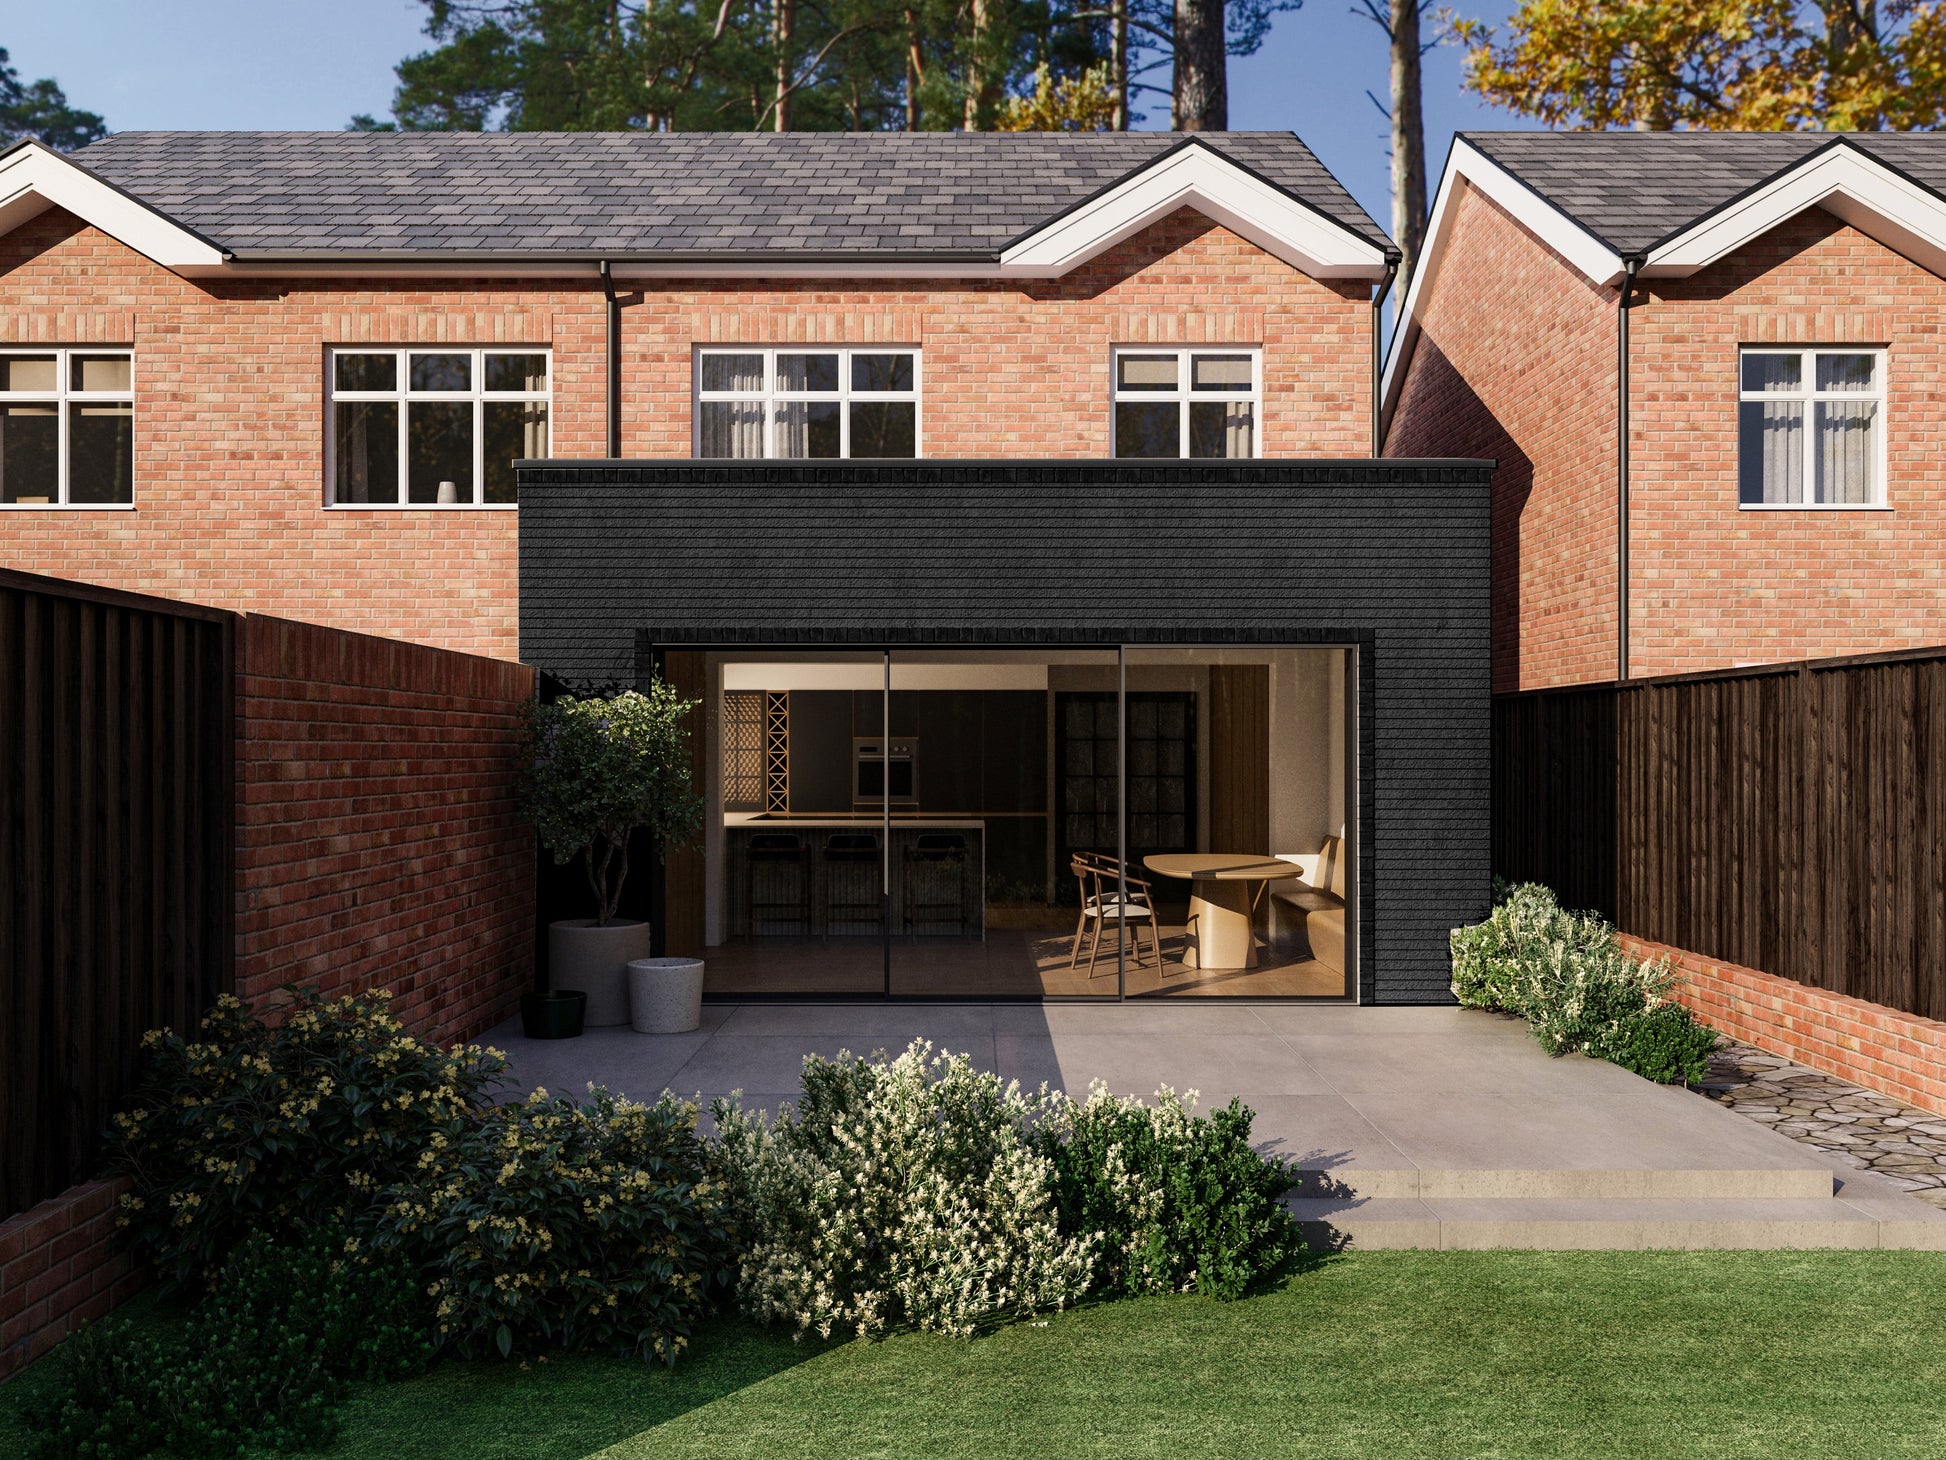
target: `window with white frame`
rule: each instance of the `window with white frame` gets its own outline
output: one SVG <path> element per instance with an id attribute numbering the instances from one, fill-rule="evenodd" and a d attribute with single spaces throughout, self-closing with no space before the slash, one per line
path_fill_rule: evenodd
<path id="1" fill-rule="evenodd" d="M 1261 394 L 1260 351 L 1231 348 L 1206 349 L 1121 348 L 1114 353 L 1113 450 L 1117 457 L 1158 458 L 1248 458 L 1256 456 Z"/>
<path id="2" fill-rule="evenodd" d="M 130 350 L 81 347 L 0 352 L 0 506 L 119 506 L 133 504 L 133 358 Z"/>
<path id="3" fill-rule="evenodd" d="M 920 360 L 917 350 L 876 347 L 850 349 L 756 348 L 699 349 L 696 356 L 695 455 L 706 458 L 915 458 L 920 452 Z"/>
<path id="4" fill-rule="evenodd" d="M 548 456 L 550 356 L 546 350 L 459 348 L 413 349 L 334 349 L 330 359 L 329 502 L 341 506 L 512 506 L 517 500 L 512 461 Z"/>
<path id="5" fill-rule="evenodd" d="M 1745 349 L 1740 357 L 1739 440 L 1739 499 L 1742 506 L 1842 507 L 1879 505 L 1884 500 L 1884 352 L 1876 350 L 1776 349 Z"/>

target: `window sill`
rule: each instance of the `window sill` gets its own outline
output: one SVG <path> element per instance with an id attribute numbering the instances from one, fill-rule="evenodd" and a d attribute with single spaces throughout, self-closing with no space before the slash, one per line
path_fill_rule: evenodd
<path id="1" fill-rule="evenodd" d="M 106 504 L 84 503 L 0 503 L 0 511 L 59 513 L 84 512 L 127 512 L 135 510 L 135 503 L 112 503 Z"/>
<path id="2" fill-rule="evenodd" d="M 518 510 L 518 503 L 465 503 L 443 504 L 409 503 L 328 503 L 323 505 L 326 512 L 365 512 L 388 513 L 416 512 L 427 513 L 510 512 Z"/>
<path id="3" fill-rule="evenodd" d="M 1889 512 L 1894 510 L 1890 503 L 1863 504 L 1813 503 L 1740 503 L 1738 505 L 1740 511 L 1761 512 L 1829 513 L 1834 512 Z"/>

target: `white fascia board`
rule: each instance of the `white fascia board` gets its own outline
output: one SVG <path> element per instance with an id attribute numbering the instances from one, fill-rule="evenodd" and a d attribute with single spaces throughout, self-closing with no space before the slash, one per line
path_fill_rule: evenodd
<path id="1" fill-rule="evenodd" d="M 1946 201 L 1846 142 L 1815 153 L 1811 158 L 1654 248 L 1641 269 L 1644 277 L 1685 277 L 1707 267 L 1808 208 L 1819 206 L 1937 275 L 1946 276 Z"/>
<path id="2" fill-rule="evenodd" d="M 51 206 L 58 206 L 166 268 L 183 271 L 221 267 L 227 255 L 220 249 L 39 142 L 27 142 L 0 158 L 0 232 L 8 232 Z"/>
<path id="3" fill-rule="evenodd" d="M 1383 250 L 1202 144 L 1188 144 L 1173 151 L 1094 198 L 1011 244 L 1001 254 L 1002 273 L 1015 277 L 1059 277 L 1180 208 L 1192 208 L 1315 279 L 1382 279 L 1386 268 Z"/>

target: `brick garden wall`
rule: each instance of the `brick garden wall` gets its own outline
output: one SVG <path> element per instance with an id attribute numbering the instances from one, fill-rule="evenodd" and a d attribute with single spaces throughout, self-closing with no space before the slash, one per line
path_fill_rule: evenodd
<path id="1" fill-rule="evenodd" d="M 1701 1018 L 1731 1038 L 1940 1115 L 1946 1115 L 1946 1024 L 1623 934 L 1622 946 L 1640 958 L 1666 955 L 1685 980 L 1677 995 Z"/>
<path id="2" fill-rule="evenodd" d="M 80 1324 L 104 1316 L 146 1286 L 148 1275 L 116 1241 L 115 1210 L 127 1182 L 120 1178 L 81 1184 L 0 1223 L 0 1380 L 44 1354 Z"/>
<path id="3" fill-rule="evenodd" d="M 448 1041 L 470 1038 L 510 1015 L 533 978 L 534 845 L 532 829 L 518 818 L 515 796 L 517 712 L 534 685 L 532 671 L 519 665 L 252 614 L 240 628 L 237 706 L 237 994 L 246 1001 L 270 996 L 286 981 L 316 984 L 328 995 L 380 986 L 392 990 L 397 1016 Z"/>
<path id="4" fill-rule="evenodd" d="M 0 565 L 511 659 L 516 656 L 516 510 L 325 508 L 325 363 L 332 345 L 531 345 L 552 347 L 552 454 L 568 459 L 605 456 L 605 306 L 598 280 L 188 280 L 172 274 L 58 209 L 0 236 L 0 344 L 132 344 L 135 352 L 135 509 L 0 512 Z M 1110 347 L 1115 344 L 1224 343 L 1264 347 L 1263 455 L 1354 456 L 1369 452 L 1370 286 L 1315 281 L 1187 210 L 1162 220 L 1063 279 L 1046 281 L 671 281 L 624 284 L 623 454 L 686 457 L 692 452 L 692 350 L 699 343 L 898 343 L 922 349 L 922 449 L 932 457 L 1106 456 L 1110 443 Z"/>

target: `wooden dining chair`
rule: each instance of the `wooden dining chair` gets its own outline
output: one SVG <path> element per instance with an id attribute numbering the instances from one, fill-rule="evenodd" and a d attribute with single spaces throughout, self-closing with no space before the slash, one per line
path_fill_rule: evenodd
<path id="1" fill-rule="evenodd" d="M 1080 888 L 1080 909 L 1071 952 L 1070 971 L 1077 967 L 1082 938 L 1089 936 L 1089 977 L 1095 968 L 1102 929 L 1105 923 L 1125 917 L 1133 928 L 1131 946 L 1138 967 L 1142 961 L 1139 933 L 1143 918 L 1147 920 L 1151 935 L 1151 946 L 1159 971 L 1163 966 L 1159 935 L 1159 925 L 1151 882 L 1146 878 L 1126 873 L 1127 898 L 1123 900 L 1121 888 L 1125 873 L 1116 859 L 1093 853 L 1080 852 L 1071 854 L 1071 870 Z"/>

